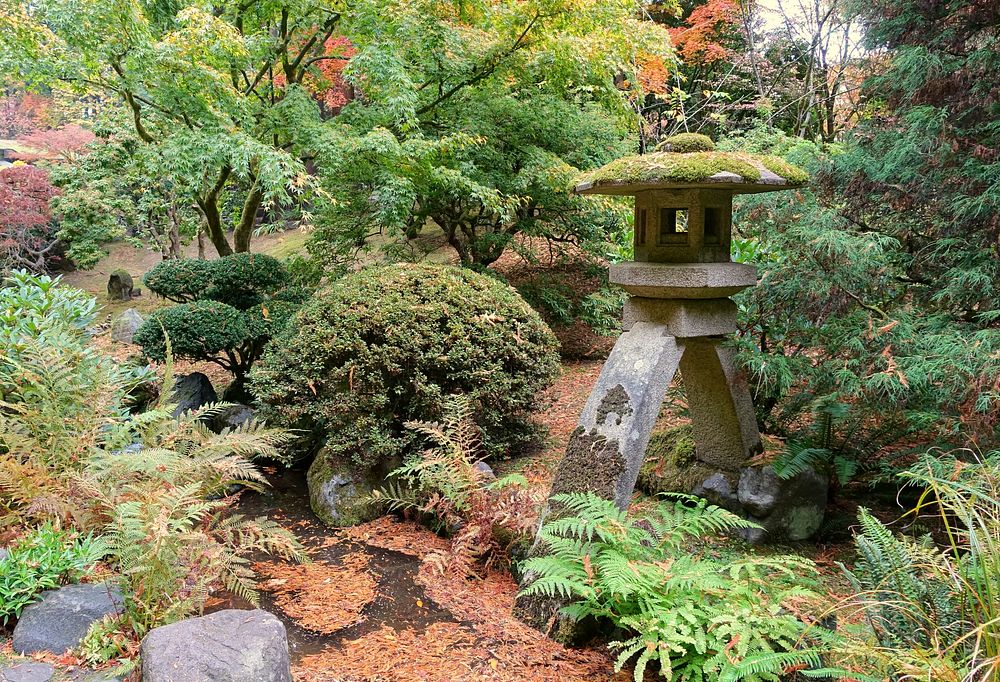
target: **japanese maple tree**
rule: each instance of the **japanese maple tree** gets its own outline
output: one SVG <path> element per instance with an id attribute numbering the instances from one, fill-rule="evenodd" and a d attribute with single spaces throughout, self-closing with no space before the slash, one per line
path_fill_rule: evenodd
<path id="1" fill-rule="evenodd" d="M 43 169 L 25 165 L 15 165 L 0 170 L 0 270 L 23 268 L 38 272 L 44 272 L 57 241 L 53 233 L 53 223 L 48 201 L 58 193 L 49 181 L 48 173 Z"/>

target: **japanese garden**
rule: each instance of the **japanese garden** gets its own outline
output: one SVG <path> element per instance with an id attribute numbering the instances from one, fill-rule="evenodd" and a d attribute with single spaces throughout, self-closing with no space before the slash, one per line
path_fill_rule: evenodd
<path id="1" fill-rule="evenodd" d="M 818 0 L 0 0 L 0 682 L 806 682 L 1000 682 L 1000 2 Z"/>

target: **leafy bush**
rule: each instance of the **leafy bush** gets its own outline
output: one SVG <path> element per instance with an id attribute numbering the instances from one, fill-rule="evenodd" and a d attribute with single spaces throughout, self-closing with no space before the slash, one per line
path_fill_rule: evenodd
<path id="1" fill-rule="evenodd" d="M 149 371 L 119 366 L 90 347 L 83 329 L 94 320 L 96 305 L 94 299 L 49 277 L 15 273 L 0 291 L 0 316 L 4 325 L 0 329 L 0 452 L 7 453 L 0 461 L 0 492 L 9 492 L 9 499 L 28 499 L 27 507 L 45 515 L 63 508 L 64 495 L 55 489 L 46 492 L 43 482 L 48 473 L 79 471 L 89 450 L 102 440 L 102 433 L 109 422 L 122 417 L 127 390 L 151 378 Z"/>
<path id="2" fill-rule="evenodd" d="M 214 300 L 227 302 L 241 310 L 245 310 L 258 305 L 266 299 L 266 295 L 283 290 L 289 283 L 291 279 L 289 272 L 281 262 L 275 258 L 262 254 L 239 253 L 214 261 L 210 287 L 204 297 Z"/>
<path id="3" fill-rule="evenodd" d="M 806 464 L 819 465 L 844 480 L 853 476 L 892 473 L 932 443 L 948 448 L 975 444 L 988 448 L 1000 440 L 1000 395 L 994 383 L 1000 372 L 1000 332 L 972 311 L 986 312 L 988 305 L 976 303 L 960 309 L 950 306 L 941 292 L 959 286 L 966 292 L 980 291 L 986 283 L 954 285 L 962 279 L 953 271 L 944 279 L 927 279 L 933 271 L 911 265 L 936 251 L 930 245 L 910 254 L 913 235 L 926 227 L 899 218 L 868 215 L 864 221 L 815 189 L 803 188 L 795 192 L 743 196 L 734 205 L 734 223 L 742 233 L 736 244 L 738 257 L 757 266 L 764 285 L 739 293 L 740 331 L 735 341 L 738 362 L 747 375 L 763 430 L 790 440 L 781 465 L 789 473 Z M 761 130 L 724 144 L 784 155 L 821 177 L 847 160 L 845 154 L 825 153 L 813 144 Z M 988 252 L 980 250 L 967 263 L 978 263 Z"/>
<path id="4" fill-rule="evenodd" d="M 446 395 L 467 394 L 473 407 L 473 420 L 482 432 L 485 455 L 503 454 L 526 440 L 530 433 L 527 417 L 535 402 L 535 395 L 553 379 L 559 366 L 554 337 L 538 316 L 515 291 L 492 278 L 463 269 L 428 265 L 400 265 L 368 269 L 345 277 L 313 298 L 270 346 L 252 375 L 251 389 L 262 403 L 262 414 L 276 423 L 308 430 L 320 436 L 334 453 L 351 457 L 363 467 L 410 451 L 417 438 L 403 427 L 406 421 L 433 421 L 443 416 Z"/>
<path id="5" fill-rule="evenodd" d="M 97 307 L 96 300 L 81 291 L 61 284 L 60 278 L 54 278 L 44 275 L 36 275 L 20 270 L 10 274 L 0 287 L 0 362 L 11 359 L 17 353 L 18 347 L 28 337 L 37 338 L 66 332 L 80 339 L 85 328 L 95 321 Z"/>
<path id="6" fill-rule="evenodd" d="M 0 561 L 0 623 L 7 625 L 11 620 L 19 617 L 23 608 L 33 602 L 40 592 L 79 580 L 104 554 L 103 544 L 90 537 L 74 537 L 71 533 L 55 529 L 51 524 L 45 524 L 28 533 L 9 549 L 9 557 Z"/>
<path id="7" fill-rule="evenodd" d="M 592 493 L 557 494 L 553 499 L 564 515 L 543 525 L 538 538 L 547 553 L 527 560 L 522 567 L 534 578 L 521 594 L 576 600 L 562 609 L 573 620 L 591 616 L 605 619 L 633 635 L 610 646 L 619 650 L 616 671 L 635 656 L 635 681 L 641 682 L 648 662 L 658 662 L 661 676 L 680 681 L 737 680 L 780 680 L 788 666 L 813 667 L 820 665 L 818 652 L 802 646 L 807 625 L 781 606 L 788 600 L 816 598 L 811 589 L 818 572 L 809 560 L 792 556 L 752 556 L 731 560 L 715 558 L 711 552 L 697 552 L 692 544 L 705 534 L 755 525 L 697 498 L 680 496 L 644 515 L 634 517 Z"/>
<path id="8" fill-rule="evenodd" d="M 411 510 L 430 515 L 443 527 L 456 532 L 449 553 L 435 557 L 440 569 L 466 574 L 474 572 L 474 562 L 481 562 L 487 570 L 496 561 L 507 562 L 506 546 L 534 532 L 540 500 L 534 498 L 525 487 L 526 481 L 522 476 L 514 475 L 491 481 L 477 465 L 482 461 L 482 448 L 478 429 L 472 420 L 471 404 L 466 396 L 452 396 L 445 401 L 443 422 L 406 422 L 405 427 L 421 435 L 432 444 L 420 454 L 414 456 L 389 475 L 392 480 L 386 489 L 375 491 L 374 498 L 386 503 L 391 510 Z"/>
<path id="9" fill-rule="evenodd" d="M 273 335 L 285 324 L 304 297 L 300 290 L 286 288 L 292 279 L 280 261 L 262 254 L 239 253 L 212 261 L 190 259 L 165 261 L 157 265 L 143 279 L 153 292 L 181 304 L 157 311 L 148 317 L 135 333 L 134 340 L 150 359 L 163 361 L 167 353 L 167 336 L 172 344 L 172 350 L 178 357 L 215 362 L 232 373 L 235 379 L 229 394 L 240 395 L 247 373 Z"/>

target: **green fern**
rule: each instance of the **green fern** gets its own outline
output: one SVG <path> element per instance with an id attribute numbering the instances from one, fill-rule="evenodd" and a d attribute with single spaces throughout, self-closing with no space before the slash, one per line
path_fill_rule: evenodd
<path id="1" fill-rule="evenodd" d="M 635 635 L 611 645 L 617 652 L 616 671 L 632 660 L 635 680 L 641 681 L 648 665 L 655 662 L 662 676 L 681 682 L 726 680 L 739 681 L 777 681 L 789 665 L 819 666 L 818 651 L 805 646 L 807 625 L 781 608 L 788 599 L 814 599 L 815 566 L 799 556 L 750 557 L 737 561 L 722 561 L 692 551 L 692 546 L 705 535 L 755 526 L 732 513 L 691 496 L 672 496 L 651 513 L 634 518 L 613 503 L 588 492 L 554 495 L 553 502 L 563 515 L 544 524 L 538 538 L 547 552 L 523 562 L 522 569 L 535 578 L 522 590 L 522 594 L 575 600 L 562 610 L 569 618 L 602 617 Z"/>

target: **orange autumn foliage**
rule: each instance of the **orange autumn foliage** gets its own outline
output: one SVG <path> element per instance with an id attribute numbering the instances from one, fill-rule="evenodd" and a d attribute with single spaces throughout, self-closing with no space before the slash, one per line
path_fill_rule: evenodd
<path id="1" fill-rule="evenodd" d="M 669 29 L 670 37 L 679 57 L 688 64 L 709 65 L 728 58 L 731 51 L 723 44 L 726 38 L 740 23 L 739 8 L 735 0 L 709 0 L 705 4 L 696 7 L 685 21 L 685 26 Z"/>
<path id="2" fill-rule="evenodd" d="M 638 60 L 637 79 L 644 93 L 660 95 L 666 93 L 669 88 L 670 71 L 667 65 L 661 57 L 647 54 L 640 54 Z"/>

